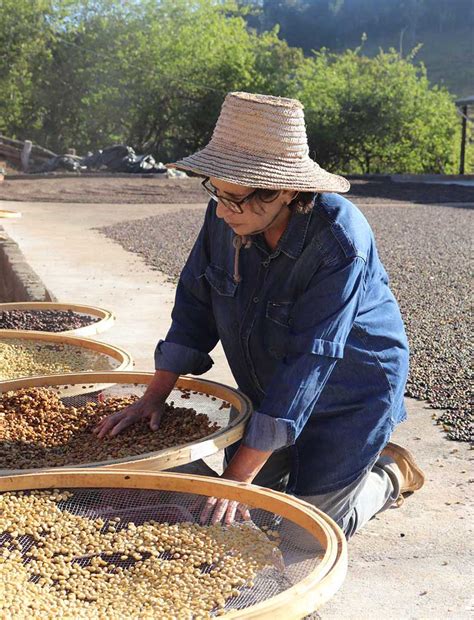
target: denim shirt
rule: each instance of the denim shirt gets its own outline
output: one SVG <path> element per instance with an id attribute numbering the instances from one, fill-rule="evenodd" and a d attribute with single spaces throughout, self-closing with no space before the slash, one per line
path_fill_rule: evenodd
<path id="1" fill-rule="evenodd" d="M 215 213 L 215 201 L 209 202 L 203 226 L 180 277 L 172 317 L 172 324 L 165 340 L 158 343 L 155 354 L 155 367 L 180 373 L 203 374 L 213 365 L 209 353 L 220 339 L 237 385 L 253 402 L 254 410 L 242 441 L 244 445 L 260 450 L 275 450 L 291 446 L 292 467 L 289 490 L 299 495 L 326 493 L 346 486 L 370 467 L 389 438 L 394 426 L 406 417 L 403 398 L 408 369 L 408 345 L 398 306 L 389 288 L 387 274 L 378 256 L 372 231 L 362 213 L 349 201 L 338 194 L 316 194 L 313 210 L 306 214 L 294 213 L 275 250 L 269 249 L 262 234 L 254 236 L 250 247 L 241 250 L 239 260 L 240 282 L 233 279 L 235 251 L 233 243 L 234 233 Z"/>

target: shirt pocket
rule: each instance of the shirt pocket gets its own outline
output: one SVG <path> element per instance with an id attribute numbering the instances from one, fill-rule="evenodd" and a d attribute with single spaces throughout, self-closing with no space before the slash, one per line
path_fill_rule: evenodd
<path id="1" fill-rule="evenodd" d="M 237 284 L 229 273 L 225 270 L 213 264 L 209 264 L 206 269 L 204 275 L 206 279 L 214 291 L 217 292 L 220 296 L 227 297 L 234 297 L 237 288 Z"/>
<path id="2" fill-rule="evenodd" d="M 288 342 L 290 335 L 290 328 L 292 324 L 292 318 L 291 313 L 295 302 L 285 301 L 268 301 L 266 308 L 264 337 L 266 348 L 270 356 L 276 359 L 281 359 L 286 355 Z"/>

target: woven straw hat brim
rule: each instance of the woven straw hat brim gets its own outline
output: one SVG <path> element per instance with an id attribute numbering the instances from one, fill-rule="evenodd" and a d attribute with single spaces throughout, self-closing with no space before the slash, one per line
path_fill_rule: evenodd
<path id="1" fill-rule="evenodd" d="M 308 157 L 290 160 L 276 157 L 263 159 L 248 153 L 237 152 L 227 153 L 220 147 L 218 151 L 208 144 L 204 149 L 167 166 L 169 168 L 175 168 L 191 172 L 204 177 L 213 177 L 228 182 L 250 187 L 266 189 L 286 189 L 304 191 L 346 193 L 350 188 L 350 182 L 343 177 L 328 172 Z"/>
<path id="2" fill-rule="evenodd" d="M 203 149 L 168 166 L 253 188 L 274 189 L 284 189 L 319 192 L 347 192 L 351 185 L 344 178 L 326 171 L 310 158 L 302 103 L 298 100 L 243 92 L 232 92 L 226 96 L 210 141 Z"/>

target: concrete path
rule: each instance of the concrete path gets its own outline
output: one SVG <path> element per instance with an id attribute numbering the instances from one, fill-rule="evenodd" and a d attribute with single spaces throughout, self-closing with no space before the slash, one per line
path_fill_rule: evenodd
<path id="1" fill-rule="evenodd" d="M 473 618 L 471 594 L 474 562 L 472 539 L 472 506 L 469 510 L 474 472 L 468 458 L 468 445 L 446 441 L 444 434 L 431 422 L 432 411 L 422 403 L 407 399 L 410 419 L 397 430 L 396 439 L 414 452 L 427 475 L 426 487 L 406 501 L 403 507 L 386 512 L 375 519 L 349 543 L 349 574 L 342 589 L 319 613 L 324 620 L 371 618 L 375 620 Z M 7 232 L 19 244 L 29 263 L 59 300 L 94 304 L 114 310 L 118 320 L 111 330 L 97 336 L 101 340 L 122 346 L 134 356 L 137 370 L 153 370 L 153 350 L 158 339 L 167 333 L 174 295 L 174 286 L 168 283 L 162 274 L 146 266 L 142 260 L 92 229 L 99 226 L 183 208 L 179 205 L 108 205 L 25 203 L 2 202 L 0 208 L 22 210 L 22 220 L 1 221 Z M 235 386 L 221 349 L 217 348 L 213 353 L 215 364 L 206 377 Z M 218 455 L 207 462 L 218 468 L 222 456 Z M 202 208 L 202 205 L 186 205 L 186 208 Z"/>
<path id="2" fill-rule="evenodd" d="M 137 370 L 153 371 L 153 351 L 160 337 L 164 337 L 170 324 L 175 288 L 163 274 L 148 267 L 140 257 L 128 252 L 93 228 L 135 218 L 143 218 L 169 211 L 182 209 L 181 205 L 122 205 L 58 203 L 24 203 L 0 201 L 1 208 L 21 210 L 23 218 L 16 220 L 0 220 L 6 231 L 19 245 L 26 259 L 50 291 L 61 301 L 96 305 L 114 311 L 117 321 L 111 330 L 99 335 L 99 340 L 122 346 L 132 354 Z M 226 362 L 220 346 L 214 353 L 215 366 L 208 374 L 210 379 L 225 380 L 234 386 L 232 375 L 223 375 Z M 203 205 L 184 205 L 188 208 L 203 208 Z"/>

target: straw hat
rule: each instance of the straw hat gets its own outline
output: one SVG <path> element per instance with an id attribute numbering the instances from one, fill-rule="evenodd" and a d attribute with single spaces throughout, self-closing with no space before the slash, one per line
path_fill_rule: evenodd
<path id="1" fill-rule="evenodd" d="M 350 183 L 343 177 L 329 173 L 310 158 L 302 105 L 298 100 L 243 92 L 231 92 L 226 97 L 210 142 L 203 149 L 168 166 L 193 172 L 201 176 L 212 177 L 229 182 L 255 188 L 326 192 L 348 192 Z"/>

